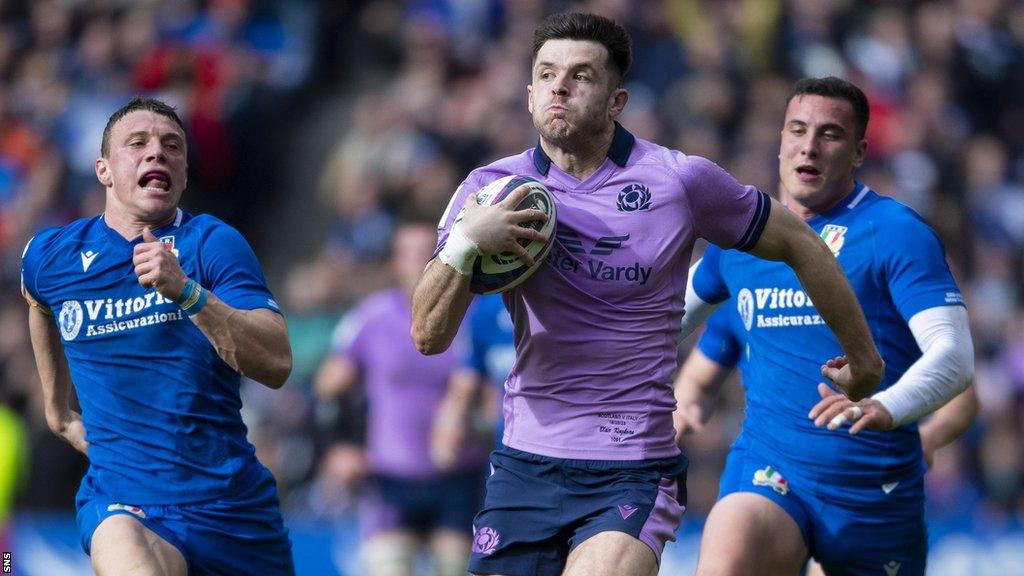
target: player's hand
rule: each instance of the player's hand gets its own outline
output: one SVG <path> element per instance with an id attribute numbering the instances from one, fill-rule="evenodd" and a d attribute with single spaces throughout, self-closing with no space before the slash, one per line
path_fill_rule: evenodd
<path id="1" fill-rule="evenodd" d="M 351 493 L 360 485 L 367 474 L 368 467 L 366 459 L 365 450 L 360 446 L 345 442 L 338 442 L 329 446 L 321 461 L 319 475 L 321 479 L 331 486 Z"/>
<path id="2" fill-rule="evenodd" d="M 89 444 L 86 438 L 86 430 L 80 414 L 74 411 L 69 411 L 66 417 L 62 419 L 56 431 L 59 436 L 76 450 L 84 455 L 88 455 Z"/>
<path id="3" fill-rule="evenodd" d="M 133 262 L 139 283 L 145 288 L 153 288 L 165 298 L 172 301 L 179 300 L 186 283 L 187 279 L 181 268 L 177 258 L 168 248 L 153 235 L 147 226 L 143 231 L 143 242 L 134 247 Z"/>
<path id="4" fill-rule="evenodd" d="M 812 409 L 808 415 L 817 427 L 826 426 L 830 431 L 834 431 L 845 425 L 850 424 L 849 434 L 856 434 L 865 428 L 878 431 L 887 431 L 893 429 L 893 422 L 891 414 L 879 401 L 869 398 L 854 402 L 842 394 L 837 393 L 823 383 L 819 383 L 818 390 L 822 398 Z"/>
<path id="5" fill-rule="evenodd" d="M 445 471 L 453 469 L 456 464 L 466 437 L 467 420 L 465 415 L 461 411 L 442 403 L 434 417 L 431 433 L 430 455 L 433 462 L 440 470 Z"/>
<path id="6" fill-rule="evenodd" d="M 702 432 L 711 415 L 711 410 L 710 403 L 701 399 L 696 401 L 679 401 L 673 415 L 673 422 L 675 430 L 675 439 L 676 443 L 681 445 L 686 435 Z"/>
<path id="7" fill-rule="evenodd" d="M 535 262 L 518 240 L 546 242 L 547 237 L 537 230 L 524 226 L 525 223 L 547 220 L 547 214 L 534 208 L 519 210 L 514 209 L 526 196 L 531 189 L 528 183 L 517 188 L 498 204 L 489 206 L 478 205 L 476 192 L 467 197 L 463 213 L 459 224 L 463 233 L 474 242 L 483 254 L 498 254 L 504 252 L 513 252 L 518 258 L 530 267 Z"/>
<path id="8" fill-rule="evenodd" d="M 823 377 L 827 378 L 848 397 L 854 401 L 864 399 L 877 388 L 881 381 L 881 374 L 861 373 L 849 362 L 845 356 L 840 356 L 827 361 L 821 368 L 821 373 Z"/>

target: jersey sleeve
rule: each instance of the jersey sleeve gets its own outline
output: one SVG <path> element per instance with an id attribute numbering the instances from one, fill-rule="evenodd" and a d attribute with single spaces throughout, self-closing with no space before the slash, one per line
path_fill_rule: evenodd
<path id="1" fill-rule="evenodd" d="M 722 302 L 730 297 L 729 290 L 721 273 L 721 267 L 720 263 L 723 251 L 715 245 L 709 245 L 693 273 L 692 286 L 696 294 L 706 302 L 714 304 Z"/>
<path id="2" fill-rule="evenodd" d="M 262 269 L 253 250 L 237 230 L 225 224 L 219 222 L 205 234 L 201 249 L 203 278 L 200 283 L 231 307 L 244 310 L 264 308 L 280 313 L 280 308 L 266 284 Z"/>
<path id="3" fill-rule="evenodd" d="M 707 357 L 718 364 L 727 367 L 734 367 L 739 361 L 742 350 L 742 344 L 731 329 L 730 314 L 735 314 L 735 310 L 728 305 L 720 308 L 709 317 L 705 325 L 705 329 L 697 343 L 697 348 Z"/>
<path id="4" fill-rule="evenodd" d="M 909 213 L 878 227 L 876 247 L 880 253 L 882 267 L 891 297 L 902 318 L 907 321 L 918 312 L 933 307 L 954 305 L 963 306 L 964 300 L 946 261 L 944 248 L 934 232 L 917 214 Z"/>
<path id="5" fill-rule="evenodd" d="M 730 174 L 714 163 L 701 157 L 678 154 L 680 161 L 679 167 L 689 203 L 696 234 L 712 243 L 724 248 L 733 248 L 746 251 L 755 246 L 768 218 L 771 202 L 767 195 L 752 186 L 741 185 Z"/>
<path id="6" fill-rule="evenodd" d="M 44 248 L 48 243 L 50 235 L 48 231 L 39 234 L 28 241 L 22 253 L 21 272 L 21 292 L 28 304 L 37 308 L 48 314 L 52 314 L 48 303 L 42 294 L 41 287 L 37 284 L 42 260 L 44 256 Z"/>
<path id="7" fill-rule="evenodd" d="M 464 324 L 457 337 L 464 345 L 458 349 L 460 366 L 482 374 L 486 374 L 486 352 L 487 346 L 485 332 L 488 328 L 485 315 L 484 299 L 478 298 L 474 302 L 469 318 L 469 322 Z M 468 325 L 468 330 L 464 329 Z"/>

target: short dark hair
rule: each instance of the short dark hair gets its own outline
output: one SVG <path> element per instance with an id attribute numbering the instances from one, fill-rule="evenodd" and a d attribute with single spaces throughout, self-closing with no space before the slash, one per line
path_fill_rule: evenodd
<path id="1" fill-rule="evenodd" d="M 612 68 L 617 72 L 620 79 L 628 72 L 632 61 L 632 43 L 628 32 L 619 24 L 605 17 L 588 13 L 556 13 L 545 18 L 533 33 L 532 59 L 536 60 L 538 52 L 545 42 L 558 39 L 581 40 L 593 41 L 602 44 L 609 52 L 608 60 Z"/>
<path id="2" fill-rule="evenodd" d="M 835 98 L 848 101 L 851 105 L 853 110 L 856 130 L 858 141 L 864 138 L 869 120 L 869 107 L 868 100 L 863 91 L 851 82 L 833 76 L 821 78 L 804 78 L 796 82 L 787 100 L 787 105 L 795 97 L 805 95 L 816 95 L 829 98 Z"/>
<path id="3" fill-rule="evenodd" d="M 170 118 L 185 132 L 185 127 L 175 108 L 159 100 L 149 97 L 135 96 L 110 116 L 103 131 L 101 143 L 101 156 L 106 157 L 109 152 L 109 140 L 113 126 L 122 118 L 135 111 L 149 111 Z"/>

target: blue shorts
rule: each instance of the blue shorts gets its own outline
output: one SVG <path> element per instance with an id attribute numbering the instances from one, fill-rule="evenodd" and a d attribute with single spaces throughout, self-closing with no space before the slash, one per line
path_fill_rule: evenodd
<path id="1" fill-rule="evenodd" d="M 466 473 L 458 473 L 427 480 L 409 480 L 380 475 L 369 478 L 361 493 L 359 507 L 360 536 L 364 540 L 382 532 L 397 531 L 426 532 L 442 528 L 465 533 L 468 539 L 471 533 L 472 521 L 483 500 L 484 476 L 482 469 Z"/>
<path id="2" fill-rule="evenodd" d="M 738 492 L 759 494 L 781 507 L 798 525 L 810 555 L 821 563 L 828 576 L 862 576 L 884 574 L 903 576 L 924 576 L 927 557 L 927 533 L 924 517 L 923 474 L 916 474 L 893 485 L 850 485 L 826 484 L 802 474 L 803 470 L 774 455 L 762 455 L 741 438 L 731 448 L 721 480 L 719 498 Z"/>
<path id="3" fill-rule="evenodd" d="M 262 478 L 251 488 L 236 496 L 195 504 L 163 506 L 139 506 L 112 500 L 95 487 L 88 474 L 83 480 L 76 499 L 78 524 L 83 548 L 88 555 L 94 532 L 102 521 L 115 514 L 129 514 L 181 552 L 187 563 L 189 576 L 222 576 L 241 575 L 294 576 L 291 543 L 280 513 L 275 481 L 269 471 L 264 470 Z"/>
<path id="4" fill-rule="evenodd" d="M 469 570 L 475 573 L 515 576 L 556 576 L 561 573 L 571 550 L 590 537 L 605 531 L 624 532 L 646 543 L 659 559 L 666 541 L 673 541 L 684 510 L 686 460 L 684 456 L 647 461 L 593 461 L 552 458 L 503 447 L 491 454 L 492 475 L 488 478 L 484 508 L 474 519 L 474 538 Z"/>

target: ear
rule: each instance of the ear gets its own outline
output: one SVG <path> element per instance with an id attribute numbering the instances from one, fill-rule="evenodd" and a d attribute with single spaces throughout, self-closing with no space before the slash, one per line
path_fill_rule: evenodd
<path id="1" fill-rule="evenodd" d="M 95 173 L 100 183 L 105 187 L 110 187 L 112 184 L 112 174 L 106 159 L 100 156 L 95 163 Z"/>
<path id="2" fill-rule="evenodd" d="M 867 145 L 867 139 L 863 139 L 858 142 L 853 161 L 854 168 L 859 168 L 863 163 L 866 157 Z"/>
<path id="3" fill-rule="evenodd" d="M 532 116 L 534 108 L 533 102 L 532 95 L 532 85 L 527 85 L 526 87 L 528 95 L 528 111 Z"/>
<path id="4" fill-rule="evenodd" d="M 613 92 L 610 98 L 609 114 L 612 119 L 617 118 L 623 111 L 628 101 L 628 92 L 622 88 L 616 88 Z"/>

